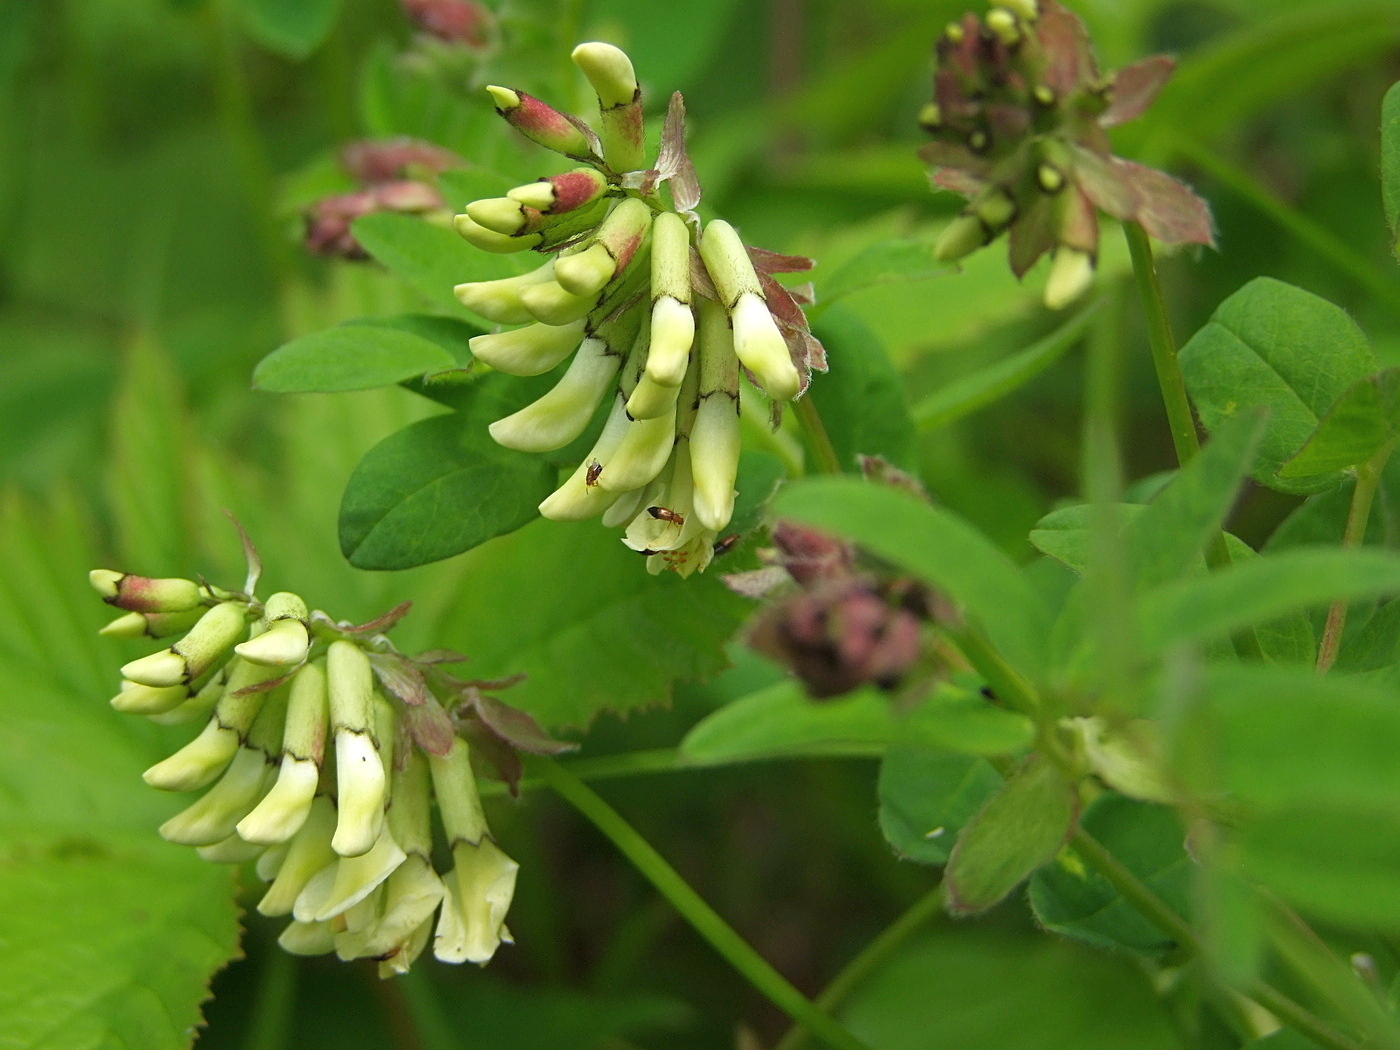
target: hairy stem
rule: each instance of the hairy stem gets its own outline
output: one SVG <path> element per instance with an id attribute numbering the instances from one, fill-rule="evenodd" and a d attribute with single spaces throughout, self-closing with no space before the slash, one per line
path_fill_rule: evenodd
<path id="1" fill-rule="evenodd" d="M 810 394 L 791 403 L 804 432 L 818 472 L 838 475 L 843 473 L 842 465 L 814 402 Z"/>
<path id="2" fill-rule="evenodd" d="M 1395 441 L 1386 444 L 1367 462 L 1359 467 L 1341 545 L 1343 549 L 1355 549 L 1363 543 L 1372 504 L 1380 482 L 1385 465 L 1395 446 Z M 1330 669 L 1338 656 L 1347 618 L 1348 603 L 1342 599 L 1330 605 L 1316 660 L 1316 670 L 1323 674 Z"/>
<path id="3" fill-rule="evenodd" d="M 844 967 L 815 1001 L 817 1008 L 829 1013 L 841 1005 L 853 991 L 861 985 L 875 969 L 921 928 L 942 912 L 944 901 L 943 889 L 940 885 L 926 893 L 875 938 Z M 799 1022 L 791 1028 L 773 1050 L 799 1050 L 808 1044 L 810 1031 Z"/>
<path id="4" fill-rule="evenodd" d="M 529 765 L 551 789 L 593 823 L 672 905 L 691 926 L 755 988 L 786 1013 L 836 1050 L 870 1050 L 866 1045 L 807 999 L 730 927 L 638 832 L 633 829 L 613 808 L 582 781 L 550 759 L 536 758 Z"/>

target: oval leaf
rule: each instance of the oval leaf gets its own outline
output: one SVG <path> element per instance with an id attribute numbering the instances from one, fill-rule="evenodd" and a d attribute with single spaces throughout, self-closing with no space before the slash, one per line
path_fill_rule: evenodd
<path id="1" fill-rule="evenodd" d="M 337 392 L 388 386 L 429 373 L 457 367 L 459 361 L 439 344 L 412 332 L 369 322 L 350 323 L 302 336 L 276 349 L 259 363 L 252 378 L 256 388 L 278 393 Z"/>
<path id="2" fill-rule="evenodd" d="M 900 858 L 932 865 L 946 864 L 958 832 L 1001 786 L 1002 778 L 984 758 L 901 747 L 889 750 L 881 764 L 878 785 L 880 826 L 885 838 Z"/>

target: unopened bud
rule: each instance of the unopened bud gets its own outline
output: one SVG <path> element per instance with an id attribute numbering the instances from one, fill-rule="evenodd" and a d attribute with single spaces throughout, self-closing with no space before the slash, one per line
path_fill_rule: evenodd
<path id="1" fill-rule="evenodd" d="M 336 640 L 330 644 L 327 656 L 327 678 L 330 717 L 335 736 L 338 820 L 332 848 L 344 858 L 364 854 L 373 846 L 382 826 L 386 779 L 384 766 L 373 736 L 373 672 L 367 656 L 359 646 L 347 640 Z"/>
<path id="2" fill-rule="evenodd" d="M 492 85 L 487 87 L 499 114 L 525 136 L 540 145 L 582 162 L 600 160 L 587 134 L 566 116 L 538 99 L 523 92 Z"/>
<path id="3" fill-rule="evenodd" d="M 975 216 L 964 212 L 955 217 L 941 233 L 934 247 L 935 258 L 942 262 L 954 262 L 982 247 L 989 241 L 989 234 L 983 222 Z"/>
<path id="4" fill-rule="evenodd" d="M 545 373 L 555 367 L 579 346 L 585 331 L 584 321 L 580 320 L 558 327 L 537 322 L 517 330 L 473 337 L 468 344 L 475 357 L 494 368 L 512 375 L 529 376 Z"/>
<path id="5" fill-rule="evenodd" d="M 168 841 L 195 846 L 210 846 L 234 834 L 238 823 L 252 809 L 261 793 L 265 781 L 271 770 L 263 753 L 253 748 L 241 747 L 237 751 L 224 774 L 214 786 L 193 804 L 161 825 L 159 834 Z"/>
<path id="6" fill-rule="evenodd" d="M 312 957 L 329 953 L 334 950 L 337 931 L 332 923 L 305 923 L 298 921 L 293 921 L 286 926 L 278 938 L 278 945 L 289 954 L 305 957 Z"/>
<path id="7" fill-rule="evenodd" d="M 469 203 L 464 211 L 473 221 L 490 231 L 509 236 L 517 233 L 527 224 L 527 215 L 522 204 L 518 201 L 507 197 L 482 199 Z"/>
<path id="8" fill-rule="evenodd" d="M 524 408 L 490 425 L 489 431 L 494 440 L 505 447 L 530 452 L 543 452 L 563 447 L 583 432 L 611 385 L 621 361 L 602 339 L 590 338 L 584 340 L 565 374 L 547 394 Z"/>
<path id="9" fill-rule="evenodd" d="M 922 107 L 917 118 L 919 125 L 924 129 L 930 131 L 938 130 L 942 125 L 942 116 L 941 109 L 935 102 L 929 102 Z"/>
<path id="10" fill-rule="evenodd" d="M 553 279 L 554 260 L 550 260 L 543 266 L 520 276 L 491 281 L 462 283 L 454 287 L 454 295 L 462 305 L 489 320 L 502 324 L 519 324 L 531 321 L 533 317 L 520 301 L 520 292 L 524 287 Z"/>
<path id="11" fill-rule="evenodd" d="M 735 351 L 739 360 L 757 379 L 767 394 L 776 401 L 789 401 L 801 391 L 801 378 L 793 362 L 787 345 L 764 301 L 756 293 L 744 293 L 730 310 Z"/>
<path id="12" fill-rule="evenodd" d="M 247 841 L 271 844 L 286 841 L 296 834 L 307 818 L 319 782 L 328 726 L 328 704 L 325 672 L 320 662 L 301 667 L 292 681 L 282 742 L 281 762 L 275 784 L 264 798 L 237 826 L 238 833 Z"/>
<path id="13" fill-rule="evenodd" d="M 153 687 L 123 680 L 120 692 L 111 699 L 111 707 L 124 713 L 148 715 L 165 713 L 174 709 L 190 698 L 189 686 Z"/>
<path id="14" fill-rule="evenodd" d="M 608 192 L 610 185 L 605 175 L 593 167 L 583 167 L 556 175 L 543 178 L 508 191 L 508 197 L 547 215 L 563 214 L 598 200 Z"/>
<path id="15" fill-rule="evenodd" d="M 128 611 L 150 613 L 173 613 L 194 609 L 201 605 L 205 596 L 199 585 L 193 581 L 177 578 L 150 578 L 101 569 L 90 571 L 89 581 L 105 602 Z"/>
<path id="16" fill-rule="evenodd" d="M 731 332 L 721 306 L 708 300 L 700 302 L 699 346 L 700 400 L 690 437 L 691 472 L 694 482 L 694 511 L 702 527 L 718 532 L 732 519 L 741 442 L 739 408 L 738 360 L 734 350 Z"/>
<path id="17" fill-rule="evenodd" d="M 604 245 L 595 243 L 578 254 L 559 257 L 555 264 L 556 277 L 560 285 L 573 294 L 583 296 L 596 295 L 617 273 L 617 263 Z"/>
<path id="18" fill-rule="evenodd" d="M 695 322 L 690 306 L 668 295 L 657 298 L 652 308 L 649 349 L 645 370 L 646 377 L 663 386 L 678 387 L 685 375 L 695 334 Z"/>
<path id="19" fill-rule="evenodd" d="M 597 292 L 587 296 L 575 295 L 564 289 L 558 281 L 550 281 L 526 286 L 520 290 L 520 301 L 527 311 L 537 320 L 547 325 L 558 326 L 567 325 L 585 318 L 598 304 Z M 559 259 L 554 267 L 557 276 L 560 265 L 567 260 Z"/>
<path id="20" fill-rule="evenodd" d="M 535 247 L 541 241 L 541 234 L 535 233 L 518 236 L 509 236 L 501 234 L 482 226 L 466 214 L 458 214 L 453 219 L 454 227 L 459 234 L 475 247 L 488 252 L 498 254 L 511 254 Z"/>
<path id="21" fill-rule="evenodd" d="M 1061 246 L 1055 250 L 1051 267 L 1044 294 L 1045 305 L 1051 309 L 1061 309 L 1082 296 L 1092 283 L 1094 264 L 1092 256 L 1077 249 Z"/>
<path id="22" fill-rule="evenodd" d="M 290 914 L 296 900 L 311 879 L 320 871 L 336 863 L 336 854 L 330 845 L 336 822 L 335 807 L 327 796 L 316 796 L 306 822 L 290 841 L 286 854 L 269 889 L 257 906 L 258 912 L 269 917 Z"/>
<path id="23" fill-rule="evenodd" d="M 222 603 L 205 613 L 185 637 L 167 650 L 130 662 L 122 668 L 123 677 L 141 684 L 159 687 L 185 684 L 202 675 L 232 647 L 246 626 L 246 608 L 242 603 L 230 601 Z"/>
<path id="24" fill-rule="evenodd" d="M 988 29 L 1004 44 L 1009 47 L 1013 46 L 1019 42 L 1021 38 L 1020 28 L 1016 16 L 1009 10 L 1000 7 L 992 9 L 987 15 L 985 21 Z"/>
<path id="25" fill-rule="evenodd" d="M 234 647 L 235 653 L 244 659 L 265 666 L 288 667 L 300 664 L 305 658 L 310 646 L 311 640 L 306 621 L 308 610 L 302 598 L 289 592 L 281 592 L 270 597 L 264 607 L 264 614 L 269 626 L 263 633 Z"/>
<path id="26" fill-rule="evenodd" d="M 1024 21 L 1031 22 L 1037 19 L 1039 12 L 1036 0 L 1002 0 L 1001 6 L 1005 8 Z"/>
<path id="27" fill-rule="evenodd" d="M 604 461 L 612 455 L 631 425 L 625 406 L 625 396 L 620 392 L 614 399 L 613 405 L 602 431 L 594 446 L 566 481 L 554 492 L 539 504 L 539 511 L 544 518 L 557 521 L 580 521 L 595 517 L 607 511 L 618 498 L 618 494 L 604 490 L 597 483 Z"/>
<path id="28" fill-rule="evenodd" d="M 196 852 L 202 860 L 210 863 L 221 864 L 240 865 L 259 858 L 265 853 L 265 847 L 245 841 L 235 834 L 223 839 L 216 843 L 197 847 Z"/>
<path id="29" fill-rule="evenodd" d="M 644 158 L 644 143 L 641 98 L 632 63 L 625 52 L 612 45 L 596 41 L 577 45 L 572 54 L 573 61 L 584 74 L 597 94 L 600 110 L 600 134 L 605 162 L 616 172 L 624 172 L 642 168 Z"/>

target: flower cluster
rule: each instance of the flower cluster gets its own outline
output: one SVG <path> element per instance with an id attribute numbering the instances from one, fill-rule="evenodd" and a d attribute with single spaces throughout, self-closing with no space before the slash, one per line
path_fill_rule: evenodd
<path id="1" fill-rule="evenodd" d="M 363 261 L 369 257 L 356 240 L 351 227 L 355 219 L 374 212 L 389 211 L 430 216 L 445 210 L 445 203 L 433 180 L 438 173 L 463 163 L 453 153 L 431 144 L 408 138 L 353 141 L 340 152 L 340 166 L 361 188 L 354 191 L 318 199 L 305 213 L 305 247 L 313 253 Z"/>
<path id="2" fill-rule="evenodd" d="M 504 197 L 472 201 L 456 219 L 457 230 L 472 244 L 491 253 L 533 250 L 550 256 L 544 266 L 516 278 L 459 285 L 456 296 L 467 307 L 494 323 L 526 326 L 476 337 L 471 343 L 475 358 L 503 372 L 523 376 L 542 374 L 574 356 L 559 383 L 538 401 L 491 425 L 493 439 L 510 448 L 541 453 L 563 447 L 584 433 L 599 406 L 611 398 L 606 421 L 593 448 L 558 490 L 540 504 L 541 514 L 556 521 L 601 517 L 606 526 L 624 526 L 626 544 L 647 555 L 650 572 L 672 569 L 684 575 L 707 567 L 718 535 L 732 518 L 739 453 L 740 366 L 776 403 L 801 395 L 812 368 L 825 369 L 822 346 L 811 336 L 797 295 L 778 284 L 771 274 L 810 268 L 810 261 L 745 247 L 734 227 L 718 219 L 702 227 L 694 211 L 701 194 L 684 147 L 684 105 L 679 93 L 672 97 L 656 167 L 646 168 L 641 95 L 629 57 L 610 44 L 586 43 L 572 57 L 598 94 L 598 131 L 519 90 L 489 87 L 499 113 L 526 137 L 579 163 L 572 170 L 512 189 Z M 673 208 L 665 207 L 658 191 L 667 183 Z"/>
<path id="3" fill-rule="evenodd" d="M 384 634 L 407 610 L 406 605 L 365 626 L 337 623 L 286 591 L 260 602 L 249 594 L 177 578 L 158 579 L 95 569 L 90 581 L 106 602 L 124 611 L 102 633 L 123 638 L 183 636 L 167 648 L 128 663 L 112 707 L 170 725 L 205 721 L 199 736 L 143 774 L 153 788 L 204 794 L 160 827 L 164 839 L 194 847 L 210 862 L 256 862 L 257 875 L 270 884 L 257 907 L 263 915 L 293 917 L 278 941 L 290 953 L 378 959 L 382 977 L 405 972 L 432 939 L 434 956 L 446 962 L 486 962 L 510 935 L 504 923 L 519 867 L 495 843 L 485 821 L 473 769 L 473 757 L 491 759 L 510 780 L 519 775 L 515 749 L 560 751 L 525 715 L 480 692 L 494 683 L 460 682 L 440 667 L 465 658 L 439 649 L 410 658 L 397 651 Z M 441 875 L 434 870 L 431 804 L 434 796 L 452 869 Z"/>
<path id="4" fill-rule="evenodd" d="M 1099 247 L 1098 210 L 1119 220 L 1139 223 L 1150 236 L 1165 243 L 1214 244 L 1209 207 L 1184 185 L 1162 172 L 1113 156 L 1106 130 L 1138 117 L 1150 105 L 1174 69 L 1170 57 L 1154 56 L 1106 76 L 1099 73 L 1083 23 L 1055 0 L 1006 0 L 981 19 L 971 13 L 949 26 L 936 45 L 933 99 L 922 111 L 919 122 L 934 137 L 920 155 L 934 166 L 934 185 L 963 194 L 970 201 L 937 242 L 936 253 L 944 262 L 959 259 L 1009 230 L 1010 265 L 1019 278 L 1047 251 L 1053 255 L 1044 301 L 1054 309 L 1071 303 L 1089 287 Z"/>

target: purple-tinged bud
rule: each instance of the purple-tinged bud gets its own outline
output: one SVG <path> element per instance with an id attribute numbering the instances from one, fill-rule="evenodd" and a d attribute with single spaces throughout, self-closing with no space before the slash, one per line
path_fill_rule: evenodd
<path id="1" fill-rule="evenodd" d="M 402 179 L 415 171 L 436 174 L 449 169 L 462 166 L 463 161 L 452 152 L 430 143 L 406 137 L 379 140 L 373 139 L 360 140 L 349 143 L 341 149 L 339 157 L 342 168 L 359 183 L 370 185 Z"/>
<path id="2" fill-rule="evenodd" d="M 187 611 L 199 607 L 207 596 L 196 582 L 177 578 L 150 578 L 100 569 L 91 571 L 88 579 L 104 601 L 123 610 L 145 613 L 170 613 Z"/>
<path id="3" fill-rule="evenodd" d="M 480 51 L 489 45 L 495 23 L 495 16 L 490 9 L 474 0 L 400 0 L 403 9 L 418 29 L 445 43 L 462 45 Z"/>
<path id="4" fill-rule="evenodd" d="M 588 295 L 601 289 L 629 264 L 644 241 L 652 222 L 652 210 L 643 202 L 633 197 L 620 202 L 608 215 L 599 227 L 592 245 L 582 252 L 558 258 L 555 265 L 556 278 L 564 288 L 578 295 Z"/>
<path id="5" fill-rule="evenodd" d="M 508 191 L 508 197 L 545 214 L 563 214 L 598 200 L 608 192 L 610 184 L 604 174 L 591 167 L 583 167 L 540 179 Z"/>
<path id="6" fill-rule="evenodd" d="M 486 90 L 491 94 L 498 113 L 526 137 L 544 147 L 581 162 L 597 162 L 601 160 L 595 147 L 595 140 L 582 124 L 527 93 L 491 84 Z"/>

